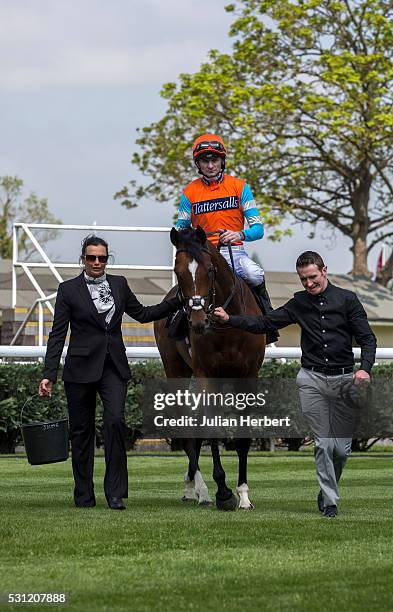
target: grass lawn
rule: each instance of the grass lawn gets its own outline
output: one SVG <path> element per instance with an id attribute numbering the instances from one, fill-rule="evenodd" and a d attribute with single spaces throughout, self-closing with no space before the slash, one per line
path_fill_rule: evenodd
<path id="1" fill-rule="evenodd" d="M 251 456 L 249 462 L 250 497 L 257 508 L 252 512 L 221 513 L 212 508 L 180 503 L 186 460 L 181 456 L 156 457 L 134 456 L 129 457 L 130 495 L 125 512 L 107 510 L 102 490 L 103 458 L 96 458 L 96 491 L 98 502 L 97 508 L 75 509 L 72 500 L 71 462 L 32 467 L 22 458 L 0 458 L 0 594 L 13 593 L 65 592 L 69 599 L 66 610 L 95 611 L 150 611 L 221 610 L 241 612 L 255 610 L 301 611 L 338 610 L 393 610 L 393 458 L 387 455 L 355 456 L 350 459 L 342 480 L 340 514 L 337 519 L 323 519 L 316 510 L 316 486 L 313 456 Z M 226 455 L 224 462 L 231 486 L 235 485 L 237 458 Z M 211 460 L 203 456 L 201 466 L 213 497 L 215 490 L 210 476 Z M 0 604 L 0 610 L 21 608 Z"/>

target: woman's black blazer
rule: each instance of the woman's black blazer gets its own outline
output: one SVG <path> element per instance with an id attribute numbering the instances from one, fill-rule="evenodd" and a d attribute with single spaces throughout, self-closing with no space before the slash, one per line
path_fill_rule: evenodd
<path id="1" fill-rule="evenodd" d="M 63 372 L 63 380 L 80 383 L 94 382 L 101 378 L 104 363 L 107 353 L 109 353 L 121 376 L 128 380 L 131 375 L 121 331 L 122 315 L 126 313 L 139 322 L 145 323 L 166 317 L 180 307 L 180 301 L 176 298 L 165 300 L 159 304 L 151 306 L 143 306 L 130 289 L 125 277 L 106 274 L 115 303 L 115 311 L 109 325 L 100 317 L 94 304 L 82 272 L 78 277 L 65 281 L 59 285 L 55 307 L 53 326 L 48 339 L 43 377 L 56 382 L 61 355 L 69 326 L 70 324 L 70 340 Z"/>

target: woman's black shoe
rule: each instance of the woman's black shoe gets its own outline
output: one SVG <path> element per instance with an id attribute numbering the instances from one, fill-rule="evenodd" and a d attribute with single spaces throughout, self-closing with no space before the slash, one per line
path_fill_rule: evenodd
<path id="1" fill-rule="evenodd" d="M 109 508 L 116 510 L 125 510 L 126 508 L 123 502 L 123 499 L 121 498 L 110 496 L 106 496 L 107 501 Z"/>

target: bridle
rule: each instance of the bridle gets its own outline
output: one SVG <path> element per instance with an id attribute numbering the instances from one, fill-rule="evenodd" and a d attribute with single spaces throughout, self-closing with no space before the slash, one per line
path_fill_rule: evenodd
<path id="1" fill-rule="evenodd" d="M 208 254 L 211 260 L 208 268 L 207 273 L 210 278 L 210 285 L 208 294 L 203 296 L 199 295 L 195 295 L 188 297 L 184 296 L 180 288 L 180 286 L 178 291 L 183 302 L 187 315 L 188 321 L 190 322 L 192 311 L 205 310 L 208 318 L 209 325 L 211 325 L 214 311 L 216 307 L 216 274 L 217 270 L 212 261 L 212 255 L 207 247 L 202 247 L 201 251 Z M 236 277 L 234 269 L 234 264 L 231 244 L 228 245 L 232 267 L 233 285 L 229 295 L 226 299 L 222 306 L 225 310 L 234 297 L 236 290 Z M 179 253 L 191 253 L 186 248 L 176 249 L 176 255 Z"/>
<path id="2" fill-rule="evenodd" d="M 211 260 L 207 273 L 210 278 L 210 285 L 208 294 L 203 296 L 195 294 L 189 297 L 184 296 L 179 286 L 179 292 L 184 304 L 187 314 L 188 320 L 190 321 L 191 312 L 204 309 L 210 320 L 215 308 L 215 304 L 216 292 L 215 288 L 216 274 L 216 268 Z M 176 254 L 184 252 L 185 253 L 190 253 L 186 248 L 180 248 L 182 249 L 177 249 Z M 211 259 L 211 254 L 206 247 L 202 247 L 202 251 L 208 254 Z"/>

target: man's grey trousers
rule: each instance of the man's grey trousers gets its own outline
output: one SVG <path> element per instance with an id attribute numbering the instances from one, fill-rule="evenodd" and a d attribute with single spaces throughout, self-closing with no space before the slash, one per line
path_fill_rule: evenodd
<path id="1" fill-rule="evenodd" d="M 352 435 L 355 427 L 355 415 L 352 409 L 345 400 L 348 391 L 352 385 L 353 373 L 331 376 L 301 368 L 297 377 L 297 385 L 299 393 L 302 411 L 313 433 L 315 445 L 316 472 L 323 498 L 324 507 L 333 505 L 337 506 L 339 498 L 338 483 L 348 456 L 351 452 Z"/>

